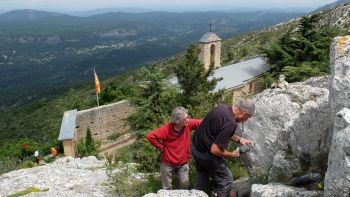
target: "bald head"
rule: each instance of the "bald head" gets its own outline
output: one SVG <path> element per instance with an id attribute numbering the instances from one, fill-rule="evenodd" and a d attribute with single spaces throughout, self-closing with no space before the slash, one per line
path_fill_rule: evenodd
<path id="1" fill-rule="evenodd" d="M 251 99 L 244 99 L 246 100 L 242 100 L 235 105 L 235 107 L 237 107 L 241 112 L 245 112 L 251 115 L 253 115 L 255 111 L 255 104 L 253 100 Z"/>

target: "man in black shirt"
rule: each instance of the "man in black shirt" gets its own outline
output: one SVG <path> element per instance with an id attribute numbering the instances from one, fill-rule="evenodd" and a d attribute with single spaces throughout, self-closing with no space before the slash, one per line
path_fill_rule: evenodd
<path id="1" fill-rule="evenodd" d="M 252 116 L 255 110 L 255 103 L 250 99 L 240 101 L 234 106 L 224 105 L 220 105 L 212 109 L 206 116 L 196 130 L 192 139 L 192 144 L 191 151 L 195 160 L 196 170 L 195 189 L 204 191 L 208 188 L 209 176 L 213 179 L 216 185 L 216 192 L 218 197 L 222 197 L 233 196 L 232 187 L 233 180 L 232 175 L 224 159 L 222 158 L 231 158 L 240 157 L 239 149 L 231 152 L 227 150 L 230 140 L 234 141 L 241 145 L 252 144 L 255 142 L 241 138 L 237 135 L 234 134 L 238 123 L 244 122 Z"/>

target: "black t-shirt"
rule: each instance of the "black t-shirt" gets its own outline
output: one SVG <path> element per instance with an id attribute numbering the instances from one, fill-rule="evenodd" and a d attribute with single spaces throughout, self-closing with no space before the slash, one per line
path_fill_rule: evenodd
<path id="1" fill-rule="evenodd" d="M 210 152 L 210 148 L 213 143 L 217 144 L 220 148 L 225 149 L 227 148 L 231 138 L 235 132 L 237 124 L 234 118 L 234 114 L 231 106 L 227 105 L 219 105 L 211 110 L 206 116 L 195 132 L 192 139 L 192 143 L 198 151 L 203 152 Z"/>

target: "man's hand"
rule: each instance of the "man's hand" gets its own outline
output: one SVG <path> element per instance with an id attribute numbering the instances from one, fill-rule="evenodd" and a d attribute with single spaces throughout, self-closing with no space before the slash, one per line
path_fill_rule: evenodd
<path id="1" fill-rule="evenodd" d="M 245 145 L 249 145 L 247 144 L 251 145 L 255 145 L 255 142 L 242 138 L 240 138 L 240 144 Z"/>

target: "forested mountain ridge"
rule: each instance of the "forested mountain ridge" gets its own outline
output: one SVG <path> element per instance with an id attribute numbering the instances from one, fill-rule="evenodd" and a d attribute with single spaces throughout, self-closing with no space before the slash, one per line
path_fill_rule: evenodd
<path id="1" fill-rule="evenodd" d="M 213 30 L 223 38 L 231 35 L 267 27 L 303 14 L 304 13 L 286 13 L 266 11 L 242 12 L 238 13 L 228 12 L 196 12 L 180 13 L 160 12 L 138 13 L 109 13 L 96 15 L 88 17 L 77 17 L 59 13 L 30 10 L 18 10 L 0 14 L 0 82 L 4 87 L 0 92 L 0 102 L 3 109 L 21 104 L 37 98 L 42 98 L 62 92 L 65 88 L 82 84 L 90 80 L 93 68 L 97 69 L 101 78 L 106 78 L 137 67 L 149 62 L 175 54 L 184 50 L 190 42 L 196 42 L 209 28 L 209 21 L 213 22 Z"/>

